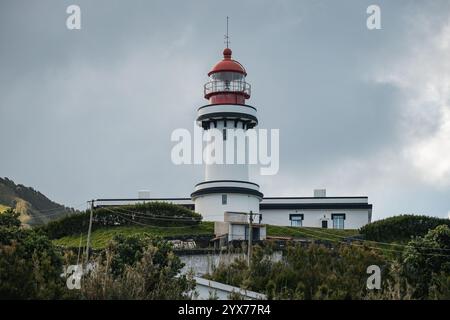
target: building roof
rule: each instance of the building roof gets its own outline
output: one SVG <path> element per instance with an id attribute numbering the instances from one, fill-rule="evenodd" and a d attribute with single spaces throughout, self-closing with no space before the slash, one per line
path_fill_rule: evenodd
<path id="1" fill-rule="evenodd" d="M 353 197 L 264 197 L 260 204 L 260 209 L 266 210 L 285 209 L 372 209 L 373 205 L 368 203 L 368 197 L 357 196 Z M 97 206 L 122 205 L 131 204 L 141 202 L 156 202 L 154 201 L 169 202 L 185 206 L 193 209 L 194 203 L 191 198 L 150 198 L 146 199 L 132 198 L 120 198 L 118 199 L 96 199 Z"/>

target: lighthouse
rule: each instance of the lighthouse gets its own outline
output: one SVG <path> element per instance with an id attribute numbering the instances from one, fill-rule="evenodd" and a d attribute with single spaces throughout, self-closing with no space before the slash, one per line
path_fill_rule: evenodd
<path id="1" fill-rule="evenodd" d="M 223 145 L 227 144 L 227 139 L 235 139 L 229 132 L 246 132 L 258 125 L 257 109 L 245 102 L 251 97 L 251 86 L 246 81 L 247 72 L 242 64 L 232 58 L 232 51 L 227 45 L 223 52 L 223 59 L 213 66 L 208 74 L 209 80 L 204 86 L 204 97 L 209 103 L 198 108 L 196 124 L 206 131 L 215 129 L 222 133 Z M 201 214 L 206 221 L 222 221 L 225 212 L 253 213 L 258 214 L 263 195 L 259 190 L 259 185 L 249 181 L 248 152 L 248 139 L 245 139 L 245 159 L 244 163 L 238 161 L 219 163 L 211 163 L 207 161 L 205 165 L 205 176 L 203 181 L 195 185 L 191 198 L 195 206 L 195 211 Z M 224 158 L 227 157 L 228 148 L 223 148 Z M 237 151 L 237 143 L 233 150 Z"/>

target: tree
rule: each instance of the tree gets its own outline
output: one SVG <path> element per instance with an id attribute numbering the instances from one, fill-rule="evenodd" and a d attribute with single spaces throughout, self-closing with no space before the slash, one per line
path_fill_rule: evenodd
<path id="1" fill-rule="evenodd" d="M 429 231 L 424 237 L 419 237 L 409 242 L 403 256 L 403 274 L 415 288 L 412 298 L 425 299 L 430 297 L 430 288 L 433 288 L 434 293 L 440 295 L 450 294 L 441 292 L 445 287 L 449 290 L 449 282 L 448 278 L 450 274 L 450 228 L 446 225 L 441 225 Z"/>
<path id="2" fill-rule="evenodd" d="M 86 299 L 188 299 L 193 291 L 195 284 L 190 275 L 179 275 L 183 265 L 178 257 L 174 255 L 171 245 L 162 239 L 145 236 L 118 236 L 113 239 L 104 253 L 97 256 L 95 269 L 83 278 L 81 289 L 81 297 Z"/>
<path id="3" fill-rule="evenodd" d="M 281 261 L 275 261 L 271 258 L 271 251 L 256 245 L 249 268 L 244 259 L 237 259 L 229 265 L 222 264 L 208 277 L 216 281 L 222 282 L 257 292 L 265 293 L 269 299 L 364 299 L 368 297 L 369 293 L 366 288 L 367 275 L 366 270 L 369 265 L 378 265 L 384 272 L 387 280 L 388 263 L 382 255 L 374 250 L 359 244 L 351 245 L 341 245 L 329 248 L 322 245 L 312 244 L 306 246 L 298 245 L 289 245 Z"/>
<path id="4" fill-rule="evenodd" d="M 65 291 L 64 287 L 65 283 L 60 276 L 62 269 L 62 261 L 61 256 L 57 249 L 48 239 L 45 235 L 31 230 L 22 230 L 16 227 L 5 228 L 3 225 L 0 229 L 0 299 L 57 299 L 62 297 Z"/>
<path id="5" fill-rule="evenodd" d="M 3 212 L 0 216 L 0 226 L 7 227 L 7 228 L 14 227 L 20 227 L 21 223 L 19 219 L 20 213 L 17 212 L 10 208 Z"/>

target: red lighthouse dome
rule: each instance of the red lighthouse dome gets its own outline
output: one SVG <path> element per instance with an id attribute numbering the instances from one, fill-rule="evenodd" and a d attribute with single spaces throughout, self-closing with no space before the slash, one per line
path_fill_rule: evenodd
<path id="1" fill-rule="evenodd" d="M 208 76 L 210 76 L 215 73 L 220 72 L 236 72 L 242 74 L 246 77 L 247 74 L 244 67 L 238 61 L 234 60 L 233 61 L 231 57 L 232 53 L 232 50 L 228 48 L 224 48 L 223 54 L 224 58 L 215 65 L 208 74 Z"/>
<path id="2" fill-rule="evenodd" d="M 245 68 L 237 61 L 232 59 L 232 50 L 226 47 L 223 52 L 223 60 L 219 61 L 211 70 L 208 74 L 210 81 L 204 85 L 204 97 L 209 100 L 211 104 L 245 104 L 245 99 L 250 99 L 250 92 L 251 88 L 249 84 L 244 81 L 247 74 Z"/>

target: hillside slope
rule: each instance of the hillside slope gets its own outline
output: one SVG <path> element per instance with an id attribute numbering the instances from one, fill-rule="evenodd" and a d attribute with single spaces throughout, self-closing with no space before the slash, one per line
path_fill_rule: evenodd
<path id="1" fill-rule="evenodd" d="M 183 237 L 208 236 L 212 239 L 214 234 L 214 223 L 205 221 L 200 223 L 199 225 L 187 226 L 183 228 L 177 227 L 173 228 L 169 227 L 143 226 L 122 226 L 102 228 L 93 231 L 91 235 L 91 244 L 94 249 L 102 249 L 106 247 L 107 243 L 117 235 L 135 235 L 144 233 L 164 237 Z M 327 241 L 336 242 L 342 242 L 345 238 L 358 235 L 358 230 L 340 230 L 298 227 L 286 227 L 267 225 L 267 232 L 268 236 L 275 236 L 290 237 L 298 239 Z M 77 248 L 80 244 L 80 240 L 83 246 L 86 241 L 87 230 L 80 233 L 61 237 L 53 240 L 56 245 L 64 247 Z"/>
<path id="2" fill-rule="evenodd" d="M 74 210 L 50 200 L 46 196 L 30 187 L 25 186 L 20 184 L 16 184 L 11 180 L 7 178 L 0 178 L 0 213 L 9 207 L 14 209 L 20 213 L 20 219 L 23 224 L 31 226 L 43 224 L 52 220 L 60 218 L 74 212 Z"/>

